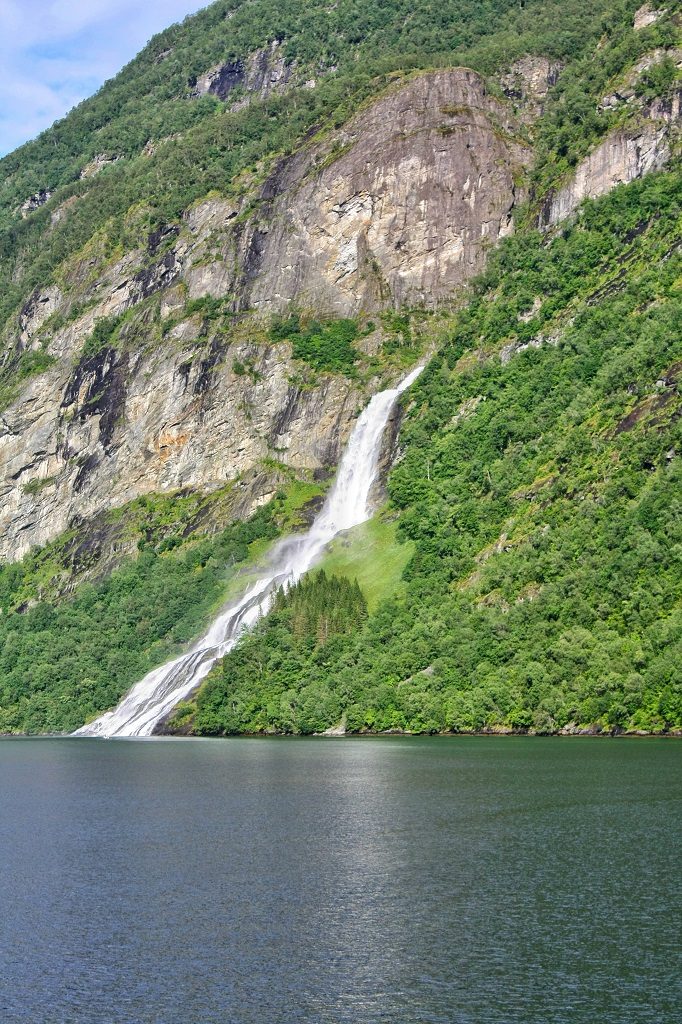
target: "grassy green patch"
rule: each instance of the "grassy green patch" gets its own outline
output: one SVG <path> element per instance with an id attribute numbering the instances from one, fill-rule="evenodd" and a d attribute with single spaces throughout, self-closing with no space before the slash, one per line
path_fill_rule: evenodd
<path id="1" fill-rule="evenodd" d="M 397 538 L 397 523 L 377 514 L 372 519 L 356 527 L 334 541 L 319 566 L 328 573 L 358 581 L 371 613 L 383 599 L 395 596 L 401 592 L 401 576 L 413 552 L 413 546 L 410 542 L 400 543 Z"/>
<path id="2" fill-rule="evenodd" d="M 249 545 L 247 558 L 243 561 L 229 580 L 222 601 L 225 605 L 238 599 L 248 587 L 267 571 L 271 551 L 280 537 L 304 530 L 311 516 L 309 509 L 310 503 L 314 501 L 321 501 L 325 486 L 315 482 L 292 479 L 285 488 L 278 492 L 273 508 L 273 512 L 278 528 L 278 538 L 274 540 L 267 537 L 258 538 Z M 282 467 L 290 473 L 289 467 Z M 272 466 L 280 466 L 276 462 Z"/>
<path id="3" fill-rule="evenodd" d="M 326 489 L 324 485 L 318 482 L 312 481 L 292 480 L 283 491 L 279 492 L 278 519 L 282 533 L 298 531 L 304 527 L 309 518 L 307 511 L 312 502 L 320 502 Z"/>

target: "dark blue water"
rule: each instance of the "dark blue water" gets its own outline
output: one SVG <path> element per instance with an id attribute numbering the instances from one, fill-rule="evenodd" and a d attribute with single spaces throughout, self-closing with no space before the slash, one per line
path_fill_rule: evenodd
<path id="1" fill-rule="evenodd" d="M 680 1021 L 680 776 L 682 745 L 672 740 L 630 741 L 503 738 L 425 739 L 122 741 L 25 740 L 0 742 L 0 1019 L 3 1024 L 290 1024 L 297 1022 L 492 1024 L 663 1024 Z"/>

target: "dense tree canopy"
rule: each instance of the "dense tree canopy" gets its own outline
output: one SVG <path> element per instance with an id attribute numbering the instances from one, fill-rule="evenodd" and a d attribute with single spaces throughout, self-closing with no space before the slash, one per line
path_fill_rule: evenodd
<path id="1" fill-rule="evenodd" d="M 388 481 L 392 505 L 400 512 L 398 533 L 415 544 L 403 595 L 385 602 L 359 628 L 321 643 L 298 644 L 277 611 L 225 661 L 199 692 L 193 728 L 203 734 L 249 730 L 320 731 L 344 719 L 349 729 L 470 730 L 499 727 L 554 731 L 570 725 L 655 731 L 682 727 L 682 475 L 680 470 L 682 350 L 679 237 L 682 194 L 678 172 L 647 178 L 586 207 L 577 223 L 546 246 L 532 233 L 509 240 L 493 258 L 472 302 L 452 323 L 451 339 L 412 389 L 413 404 L 402 430 L 403 457 Z M 183 708 L 183 723 L 191 722 L 191 708 Z"/>

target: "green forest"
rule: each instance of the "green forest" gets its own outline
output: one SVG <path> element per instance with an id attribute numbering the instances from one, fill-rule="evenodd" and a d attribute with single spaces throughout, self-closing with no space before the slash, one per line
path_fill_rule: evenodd
<path id="1" fill-rule="evenodd" d="M 659 732 L 682 726 L 682 479 L 678 455 L 682 438 L 682 283 L 679 245 L 682 196 L 679 173 L 648 177 L 584 208 L 579 221 L 544 248 L 534 234 L 511 239 L 495 254 L 471 304 L 453 321 L 451 339 L 413 388 L 401 436 L 406 454 L 389 478 L 390 506 L 398 513 L 398 536 L 415 544 L 400 599 L 386 601 L 367 619 L 358 608 L 356 628 L 321 637 L 314 621 L 302 632 L 293 630 L 285 599 L 203 684 L 194 709 L 184 704 L 178 723 L 204 735 L 265 731 L 318 732 L 343 721 L 348 730 L 469 731 L 499 728 L 555 732 L 567 726 Z M 536 295 L 544 300 L 532 320 L 518 321 Z M 506 361 L 499 345 L 528 346 Z"/>
<path id="2" fill-rule="evenodd" d="M 250 521 L 229 526 L 216 538 L 198 540 L 190 545 L 140 542 L 139 555 L 99 583 L 81 585 L 75 599 L 58 602 L 32 599 L 12 612 L 14 596 L 32 586 L 31 574 L 22 573 L 21 566 L 7 565 L 0 568 L 0 600 L 6 613 L 0 617 L 0 732 L 70 731 L 118 701 L 124 692 L 151 668 L 180 652 L 206 625 L 221 603 L 227 584 L 249 554 L 249 546 L 256 541 L 271 539 L 278 533 L 275 507 L 261 509 Z M 32 576 L 39 575 L 41 558 L 35 558 Z"/>

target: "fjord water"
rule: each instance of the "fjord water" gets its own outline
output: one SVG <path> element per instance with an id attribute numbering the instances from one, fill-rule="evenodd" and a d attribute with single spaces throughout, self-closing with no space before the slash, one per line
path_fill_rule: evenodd
<path id="1" fill-rule="evenodd" d="M 213 665 L 233 647 L 244 630 L 255 623 L 267 611 L 277 587 L 292 585 L 315 564 L 329 542 L 339 533 L 362 523 L 369 517 L 371 490 L 377 476 L 378 463 L 385 429 L 398 396 L 412 384 L 424 367 L 419 365 L 398 386 L 375 395 L 357 420 L 340 463 L 336 480 L 319 514 L 308 531 L 285 539 L 275 546 L 268 567 L 260 578 L 246 589 L 241 598 L 218 616 L 205 636 L 198 641 L 189 652 L 152 671 L 133 687 L 117 707 L 77 731 L 81 736 L 148 736 L 177 703 L 193 691 L 206 676 Z"/>
<path id="2" fill-rule="evenodd" d="M 334 740 L 275 739 L 122 741 L 70 740 L 0 740 L 0 1019 L 6 1024 L 436 1024 L 670 1024 L 681 1019 L 678 963 L 680 763 L 682 748 L 676 741 L 503 738 L 382 738 Z"/>

